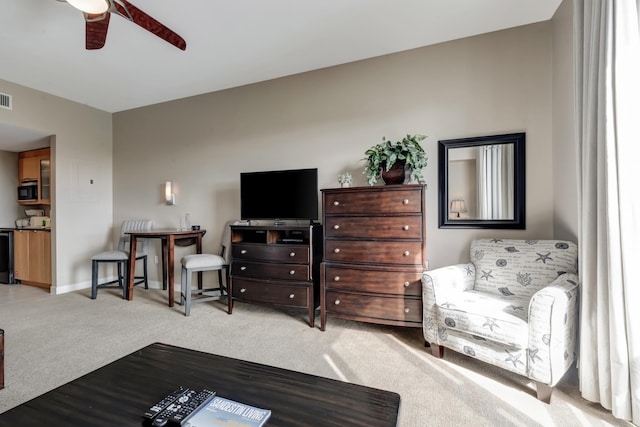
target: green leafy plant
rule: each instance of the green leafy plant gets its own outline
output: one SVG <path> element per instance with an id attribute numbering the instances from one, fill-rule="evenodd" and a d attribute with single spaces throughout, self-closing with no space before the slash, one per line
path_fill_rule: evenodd
<path id="1" fill-rule="evenodd" d="M 412 180 L 422 184 L 426 182 L 422 174 L 422 169 L 427 166 L 427 160 L 426 153 L 419 143 L 426 138 L 426 135 L 408 135 L 400 141 L 392 142 L 383 137 L 382 142 L 372 147 L 365 151 L 366 157 L 362 159 L 367 163 L 363 173 L 367 178 L 369 185 L 373 185 L 378 181 L 382 170 L 389 171 L 394 164 L 398 161 L 404 161 L 410 172 L 410 176 Z"/>

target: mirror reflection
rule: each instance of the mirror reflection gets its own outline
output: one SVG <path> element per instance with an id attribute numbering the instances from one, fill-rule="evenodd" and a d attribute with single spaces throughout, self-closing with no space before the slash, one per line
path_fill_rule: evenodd
<path id="1" fill-rule="evenodd" d="M 514 143 L 506 144 L 484 145 L 473 147 L 449 148 L 448 175 L 448 196 L 449 220 L 480 219 L 491 220 L 514 219 L 514 178 L 513 174 L 514 162 Z"/>
<path id="2" fill-rule="evenodd" d="M 511 134 L 439 141 L 439 185 L 439 206 L 440 227 L 479 228 L 524 228 L 524 149 L 525 133 Z"/>

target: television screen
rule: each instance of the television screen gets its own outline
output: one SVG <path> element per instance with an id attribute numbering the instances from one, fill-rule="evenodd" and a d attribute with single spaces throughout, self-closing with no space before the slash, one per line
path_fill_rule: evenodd
<path id="1" fill-rule="evenodd" d="M 318 220 L 318 178 L 317 169 L 298 169 L 288 170 L 240 173 L 241 219 L 246 220 L 272 219 L 287 220 Z"/>

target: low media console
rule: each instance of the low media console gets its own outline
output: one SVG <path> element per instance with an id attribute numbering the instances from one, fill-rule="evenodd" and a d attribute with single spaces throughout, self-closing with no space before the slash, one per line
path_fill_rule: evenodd
<path id="1" fill-rule="evenodd" d="M 231 310 L 234 300 L 245 302 L 308 310 L 309 326 L 314 327 L 315 310 L 319 305 L 319 267 L 322 255 L 322 225 L 298 226 L 245 226 L 233 225 L 231 229 L 231 271 L 229 285 L 229 293 L 232 297 Z"/>

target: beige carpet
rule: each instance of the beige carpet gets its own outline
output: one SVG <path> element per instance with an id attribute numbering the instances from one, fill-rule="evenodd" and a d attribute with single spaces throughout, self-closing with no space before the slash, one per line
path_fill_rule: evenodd
<path id="1" fill-rule="evenodd" d="M 38 288 L 16 285 L 0 285 L 0 328 L 5 329 L 5 389 L 0 390 L 0 413 L 153 342 L 161 342 L 304 372 L 397 392 L 402 396 L 398 426 L 627 426 L 632 425 L 616 419 L 599 405 L 581 399 L 571 372 L 555 390 L 550 405 L 536 401 L 532 387 L 526 379 L 452 352 L 446 352 L 443 360 L 434 359 L 424 347 L 420 330 L 373 325 L 330 318 L 325 332 L 307 326 L 304 312 L 286 312 L 269 308 L 237 303 L 233 315 L 227 315 L 221 302 L 194 304 L 189 318 L 185 317 L 180 306 L 168 308 L 166 291 L 136 288 L 133 302 L 123 301 L 116 290 L 99 290 L 98 300 L 89 300 L 89 290 L 54 296 Z"/>

